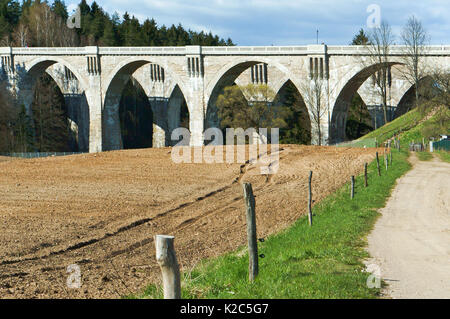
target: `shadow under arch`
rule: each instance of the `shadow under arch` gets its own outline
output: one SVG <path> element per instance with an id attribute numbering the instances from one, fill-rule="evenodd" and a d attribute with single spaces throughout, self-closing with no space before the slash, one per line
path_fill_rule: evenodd
<path id="1" fill-rule="evenodd" d="M 304 144 L 308 145 L 311 144 L 311 123 L 310 116 L 308 109 L 300 92 L 293 82 L 288 78 L 279 89 L 273 103 L 284 106 L 289 107 L 293 113 L 292 117 L 287 120 L 287 128 L 280 130 L 280 142 L 283 144 Z"/>
<path id="2" fill-rule="evenodd" d="M 397 106 L 394 115 L 394 119 L 399 117 L 404 114 L 408 112 L 415 107 L 416 107 L 415 102 L 416 85 L 411 85 L 411 87 L 404 93 Z M 419 80 L 419 98 L 431 99 L 433 96 L 433 87 L 434 81 L 432 77 L 428 75 Z"/>
<path id="3" fill-rule="evenodd" d="M 329 144 L 334 144 L 345 141 L 346 137 L 345 133 L 348 113 L 352 98 L 364 82 L 371 76 L 385 67 L 389 68 L 395 65 L 400 65 L 403 63 L 397 62 L 390 62 L 385 64 L 383 63 L 374 64 L 363 69 L 358 72 L 348 81 L 340 92 L 332 108 L 332 113 L 330 121 L 329 134 Z"/>
<path id="4" fill-rule="evenodd" d="M 124 145 L 122 140 L 120 124 L 119 109 L 123 91 L 127 83 L 131 80 L 136 84 L 138 91 L 143 91 L 147 95 L 148 103 L 147 107 L 151 107 L 152 113 L 153 128 L 152 133 L 152 147 L 163 147 L 169 145 L 170 141 L 169 126 L 178 124 L 169 121 L 168 114 L 176 113 L 176 101 L 184 102 L 186 104 L 185 96 L 182 92 L 182 84 L 177 81 L 177 76 L 167 71 L 166 67 L 154 61 L 145 59 L 134 59 L 125 61 L 118 65 L 112 73 L 112 77 L 108 83 L 102 110 L 102 126 L 103 150 L 107 151 L 123 149 Z M 166 97 L 164 92 L 156 93 L 151 91 L 150 87 L 145 88 L 139 79 L 134 78 L 133 74 L 142 67 L 149 64 L 159 66 L 161 70 L 159 81 L 164 82 L 165 77 L 171 77 L 176 84 L 173 87 L 170 93 L 170 97 Z"/>
<path id="5" fill-rule="evenodd" d="M 48 58 L 42 57 L 36 59 L 25 65 L 21 65 L 17 64 L 15 67 L 18 81 L 17 88 L 17 97 L 19 105 L 24 105 L 28 116 L 33 120 L 34 118 L 32 108 L 37 83 L 42 77 L 49 76 L 59 89 L 64 98 L 64 102 L 70 129 L 74 135 L 73 141 L 71 141 L 72 150 L 77 151 L 88 151 L 89 147 L 89 108 L 87 98 L 85 92 L 86 82 L 76 69 L 63 59 L 55 57 Z M 63 66 L 57 70 L 57 68 L 50 70 L 52 66 Z M 68 82 L 75 83 L 72 87 Z"/>

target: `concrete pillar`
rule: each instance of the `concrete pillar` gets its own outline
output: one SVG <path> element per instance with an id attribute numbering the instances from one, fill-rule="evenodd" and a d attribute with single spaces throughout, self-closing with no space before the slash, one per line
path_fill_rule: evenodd
<path id="1" fill-rule="evenodd" d="M 168 129 L 167 133 L 168 137 L 168 145 L 173 147 L 176 143 L 175 142 L 171 140 L 171 135 L 173 131 L 174 130 L 180 127 L 181 107 L 181 106 L 183 102 L 183 97 L 181 96 L 176 96 L 172 95 L 168 102 L 167 117 Z"/>
<path id="2" fill-rule="evenodd" d="M 190 88 L 189 97 L 187 100 L 189 110 L 190 122 L 189 129 L 191 134 L 190 145 L 193 146 L 204 146 L 204 130 L 205 114 L 206 106 L 205 108 L 204 83 L 204 71 L 202 51 L 201 46 L 187 46 L 186 49 L 188 75 L 190 82 Z"/>
<path id="3" fill-rule="evenodd" d="M 95 153 L 103 151 L 102 130 L 102 98 L 100 81 L 100 76 L 98 75 L 94 76 L 92 74 L 89 78 L 89 88 L 86 92 L 86 96 L 89 106 L 89 153 Z"/>
<path id="4" fill-rule="evenodd" d="M 103 128 L 103 150 L 105 151 L 118 150 L 123 149 L 123 143 L 121 134 L 121 130 L 119 112 L 120 102 L 121 98 L 121 94 L 115 93 L 109 93 L 105 99 L 105 104 L 103 110 L 103 122 L 102 120 Z"/>
<path id="5" fill-rule="evenodd" d="M 204 129 L 204 120 L 205 120 L 203 104 L 203 98 L 200 97 L 191 102 L 190 111 L 190 122 L 189 129 L 191 134 L 190 145 L 193 146 L 204 146 L 204 135 L 203 137 Z"/>
<path id="6" fill-rule="evenodd" d="M 153 116 L 153 140 L 152 144 L 154 148 L 161 148 L 169 145 L 170 136 L 167 134 L 168 130 L 167 115 L 168 103 L 167 99 L 163 98 L 150 98 L 149 101 L 152 108 Z"/>

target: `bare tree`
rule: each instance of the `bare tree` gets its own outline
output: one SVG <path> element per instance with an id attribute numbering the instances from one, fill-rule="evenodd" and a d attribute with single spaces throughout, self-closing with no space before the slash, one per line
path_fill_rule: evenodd
<path id="1" fill-rule="evenodd" d="M 323 132 L 322 125 L 328 121 L 323 117 L 327 112 L 325 89 L 324 80 L 319 78 L 318 76 L 314 76 L 309 83 L 303 85 L 304 101 L 307 106 L 309 110 L 311 121 L 311 129 L 312 143 L 320 146 L 325 142 L 327 142 L 323 140 Z"/>
<path id="2" fill-rule="evenodd" d="M 368 32 L 369 43 L 365 45 L 365 46 L 369 53 L 367 58 L 361 60 L 364 67 L 367 68 L 371 68 L 375 67 L 377 71 L 375 75 L 375 83 L 379 97 L 380 95 L 383 110 L 385 123 L 388 123 L 387 112 L 388 89 L 390 84 L 390 66 L 389 53 L 394 40 L 394 36 L 391 27 L 386 21 L 382 21 L 379 27 L 374 28 Z"/>
<path id="3" fill-rule="evenodd" d="M 401 36 L 405 46 L 405 55 L 403 59 L 405 67 L 403 73 L 404 76 L 408 82 L 415 86 L 415 99 L 416 105 L 418 105 L 419 99 L 419 81 L 424 77 L 426 72 L 424 64 L 422 62 L 422 58 L 428 38 L 427 34 L 420 21 L 415 16 L 411 16 L 408 20 L 402 31 Z"/>

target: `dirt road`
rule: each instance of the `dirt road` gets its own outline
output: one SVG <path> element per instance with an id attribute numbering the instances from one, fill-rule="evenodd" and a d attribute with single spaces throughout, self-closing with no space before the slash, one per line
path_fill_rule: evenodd
<path id="1" fill-rule="evenodd" d="M 414 168 L 400 179 L 392 195 L 385 208 L 381 210 L 382 216 L 377 222 L 373 231 L 368 238 L 370 255 L 374 258 L 369 262 L 380 266 L 381 276 L 389 285 L 385 292 L 389 298 L 450 298 L 450 164 L 442 162 L 436 158 L 429 162 L 418 161 L 414 155 L 410 158 Z"/>

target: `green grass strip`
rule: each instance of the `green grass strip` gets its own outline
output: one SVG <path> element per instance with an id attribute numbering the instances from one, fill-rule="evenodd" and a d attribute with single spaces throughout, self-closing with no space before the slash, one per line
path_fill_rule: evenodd
<path id="1" fill-rule="evenodd" d="M 438 155 L 442 161 L 450 163 L 450 152 L 446 151 L 435 151 L 434 153 L 438 154 Z"/>
<path id="2" fill-rule="evenodd" d="M 248 257 L 245 247 L 220 257 L 203 261 L 191 272 L 182 274 L 182 298 L 223 298 L 227 299 L 238 298 L 281 298 L 285 299 L 296 298 L 377 298 L 380 292 L 377 288 L 367 288 L 368 273 L 364 272 L 363 260 L 369 256 L 366 250 L 366 236 L 372 228 L 379 214 L 377 210 L 384 207 L 397 179 L 410 169 L 410 165 L 407 161 L 407 152 L 393 152 L 393 164 L 387 173 L 383 167 L 381 178 L 377 176 L 375 161 L 369 165 L 369 188 L 364 188 L 363 176 L 357 177 L 355 199 L 351 200 L 349 183 L 313 207 L 314 225 L 310 227 L 306 216 L 301 218 L 293 225 L 283 232 L 271 236 L 263 243 L 259 243 L 259 253 L 265 255 L 265 259 L 260 259 L 260 272 L 255 282 L 248 283 Z M 151 285 L 142 293 L 129 298 L 162 298 L 161 286 Z"/>
<path id="3" fill-rule="evenodd" d="M 416 153 L 420 161 L 430 161 L 433 157 L 433 155 L 431 153 L 427 152 L 418 152 Z"/>

